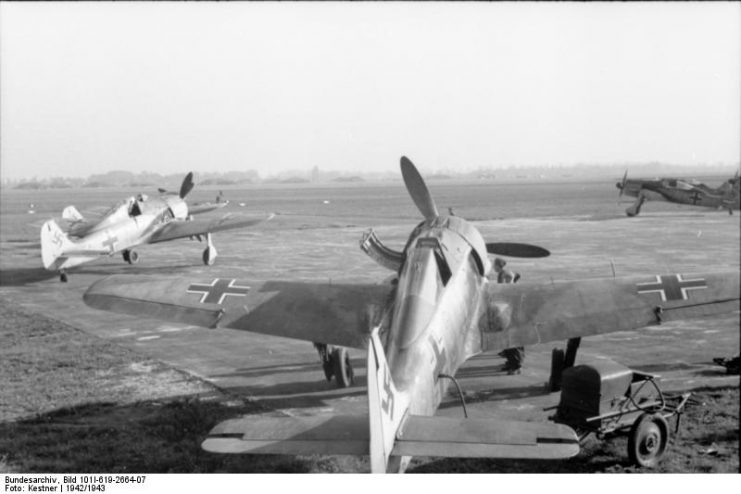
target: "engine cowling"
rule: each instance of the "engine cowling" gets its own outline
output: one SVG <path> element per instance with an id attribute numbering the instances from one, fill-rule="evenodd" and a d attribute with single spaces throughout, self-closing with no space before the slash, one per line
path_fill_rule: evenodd
<path id="1" fill-rule="evenodd" d="M 188 208 L 187 203 L 178 197 L 168 197 L 166 200 L 167 205 L 173 218 L 180 220 L 184 220 L 188 218 Z"/>

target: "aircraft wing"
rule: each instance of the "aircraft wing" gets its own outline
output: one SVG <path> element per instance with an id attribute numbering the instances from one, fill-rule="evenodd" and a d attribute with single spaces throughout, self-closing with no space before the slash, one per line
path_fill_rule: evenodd
<path id="1" fill-rule="evenodd" d="M 148 280 L 124 275 L 107 277 L 93 284 L 84 295 L 85 302 L 94 308 L 212 328 L 220 327 L 244 330 L 271 335 L 357 348 L 366 348 L 371 327 L 380 323 L 391 287 L 385 285 L 361 284 L 310 283 L 275 281 L 252 282 L 226 278 L 216 278 L 200 281 L 182 277 L 170 279 L 152 278 Z"/>
<path id="2" fill-rule="evenodd" d="M 636 329 L 669 321 L 703 317 L 740 310 L 739 270 L 724 273 L 649 275 L 612 279 L 604 279 L 542 284 L 489 284 L 486 288 L 486 301 L 482 303 L 478 322 L 481 338 L 481 351 L 489 351 L 584 336 Z"/>
<path id="3" fill-rule="evenodd" d="M 155 243 L 206 234 L 224 230 L 249 227 L 271 219 L 273 215 L 266 217 L 262 216 L 258 217 L 250 217 L 238 215 L 227 215 L 217 219 L 196 219 L 188 221 L 173 221 L 166 224 L 151 236 L 149 243 Z"/>

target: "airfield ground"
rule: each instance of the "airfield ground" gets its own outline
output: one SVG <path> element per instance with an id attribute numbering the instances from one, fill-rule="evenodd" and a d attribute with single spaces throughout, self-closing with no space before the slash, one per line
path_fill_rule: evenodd
<path id="1" fill-rule="evenodd" d="M 74 422 L 81 417 L 121 424 L 119 414 L 154 423 L 179 420 L 194 449 L 214 419 L 246 413 L 282 413 L 292 415 L 324 413 L 362 413 L 366 406 L 364 354 L 351 351 L 358 385 L 341 391 L 325 381 L 310 343 L 228 330 L 207 330 L 97 311 L 84 306 L 81 295 L 91 283 L 109 274 L 180 275 L 208 281 L 218 275 L 255 280 L 281 279 L 381 281 L 390 274 L 361 253 L 357 241 L 368 226 L 374 226 L 383 243 L 401 247 L 416 219 L 412 206 L 399 216 L 370 218 L 360 212 L 336 216 L 306 215 L 291 210 L 260 227 L 215 236 L 220 256 L 210 269 L 200 264 L 201 244 L 185 241 L 140 248 L 141 263 L 130 267 L 116 256 L 72 271 L 67 285 L 39 267 L 38 228 L 26 226 L 42 214 L 28 215 L 25 200 L 9 201 L 5 196 L 0 218 L 0 292 L 5 302 L 0 308 L 6 330 L 17 344 L 11 358 L 3 358 L 2 425 L 17 440 L 32 441 L 40 423 L 82 428 L 91 426 Z M 693 209 L 659 208 L 629 219 L 622 215 L 622 208 L 594 209 L 590 214 L 476 221 L 484 237 L 492 241 L 528 242 L 548 247 L 553 256 L 539 261 L 511 260 L 511 267 L 523 274 L 523 283 L 620 275 L 707 272 L 739 268 L 739 216 Z M 662 388 L 671 391 L 702 389 L 705 402 L 720 403 L 718 412 L 731 416 L 730 432 L 718 431 L 718 424 L 697 427 L 697 443 L 687 444 L 687 457 L 701 457 L 702 466 L 674 465 L 668 471 L 738 471 L 738 376 L 726 376 L 722 368 L 712 365 L 712 358 L 739 354 L 739 312 L 722 317 L 655 326 L 642 331 L 609 334 L 583 340 L 577 363 L 606 357 L 662 377 Z M 556 404 L 559 394 L 545 391 L 553 344 L 528 347 L 526 367 L 519 377 L 501 373 L 502 358 L 489 355 L 474 357 L 457 375 L 467 397 L 470 416 L 491 416 L 546 420 L 544 408 Z M 250 464 L 257 470 L 298 471 L 364 470 L 368 465 L 360 459 L 261 459 Z M 418 459 L 413 466 L 420 471 L 486 471 L 498 468 L 490 463 L 478 461 Z M 199 463 L 202 453 L 192 453 L 197 456 L 183 462 L 195 471 L 245 471 L 245 459 Z M 566 461 L 557 471 L 623 471 L 624 453 L 618 452 L 590 470 Z M 0 450 L 0 468 L 35 469 L 32 463 L 15 463 L 11 453 Z M 62 355 L 78 355 L 73 360 L 44 372 L 45 351 L 52 361 Z M 439 414 L 460 415 L 455 395 L 449 395 Z M 79 464 L 65 466 L 64 451 L 56 450 L 59 471 L 79 469 Z M 63 388 L 46 387 L 48 377 L 68 378 Z M 611 446 L 593 446 L 592 457 L 600 458 Z M 189 471 L 187 467 L 158 464 L 162 471 Z M 479 217 L 460 205 L 455 212 L 463 217 Z M 156 446 L 183 439 L 175 431 Z M 533 470 L 515 465 L 515 471 L 555 471 L 540 465 Z M 330 197 L 333 206 L 342 210 L 341 199 Z M 139 449 L 130 454 L 144 459 L 147 452 Z M 109 414 L 108 404 L 116 404 L 117 414 Z M 115 441 L 115 431 L 99 439 Z M 71 334 L 70 338 L 55 339 L 54 334 Z M 28 369 L 20 374 L 14 362 Z M 59 195 L 59 203 L 74 201 Z M 48 212 L 62 210 L 54 203 Z M 148 464 L 133 462 L 131 468 Z M 185 397 L 205 398 L 196 402 Z"/>

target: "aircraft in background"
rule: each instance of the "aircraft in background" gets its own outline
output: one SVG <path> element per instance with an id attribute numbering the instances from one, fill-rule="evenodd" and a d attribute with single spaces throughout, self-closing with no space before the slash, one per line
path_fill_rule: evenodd
<path id="1" fill-rule="evenodd" d="M 665 201 L 688 205 L 728 210 L 729 214 L 741 208 L 741 195 L 739 191 L 739 184 L 741 180 L 737 171 L 734 177 L 730 178 L 718 188 L 713 188 L 694 180 L 687 181 L 674 178 L 665 178 L 653 180 L 627 179 L 627 169 L 621 182 L 616 183 L 620 197 L 624 194 L 638 199 L 626 210 L 626 214 L 631 217 L 638 215 L 644 202 L 648 200 Z"/>
<path id="2" fill-rule="evenodd" d="M 402 253 L 384 246 L 372 234 L 365 234 L 363 250 L 396 274 L 389 284 L 269 281 L 255 282 L 227 277 L 198 281 L 188 276 L 143 279 L 129 276 L 112 276 L 94 283 L 84 295 L 85 304 L 98 309 L 207 327 L 231 328 L 340 346 L 367 349 L 368 415 L 328 415 L 292 417 L 247 416 L 218 424 L 201 445 L 208 452 L 251 454 L 331 454 L 369 455 L 372 472 L 404 471 L 411 456 L 474 457 L 521 459 L 566 458 L 579 453 L 576 432 L 562 424 L 507 421 L 491 418 L 458 418 L 434 416 L 457 369 L 472 356 L 514 347 L 640 328 L 666 321 L 711 315 L 739 309 L 739 271 L 701 275 L 652 275 L 556 283 L 498 284 L 489 278 L 493 268 L 487 254 L 542 258 L 550 253 L 539 246 L 504 242 L 486 243 L 477 229 L 461 217 L 441 215 L 415 165 L 403 156 L 401 168 L 406 188 L 424 218 L 413 230 Z"/>
<path id="3" fill-rule="evenodd" d="M 211 238 L 211 233 L 224 230 L 251 226 L 270 218 L 263 217 L 227 216 L 216 219 L 193 219 L 193 215 L 221 209 L 228 204 L 220 194 L 215 202 L 199 203 L 189 206 L 185 199 L 194 186 L 192 172 L 187 174 L 178 194 L 159 189 L 160 197 L 150 198 L 144 194 L 130 197 L 113 206 L 99 218 L 92 221 L 85 219 L 73 205 L 64 209 L 62 217 L 68 224 L 65 232 L 52 218 L 41 226 L 41 245 L 42 261 L 45 269 L 59 271 L 61 281 L 66 282 L 68 269 L 97 259 L 102 256 L 109 256 L 121 252 L 124 260 L 131 264 L 138 262 L 139 254 L 134 250 L 135 246 L 184 238 L 197 238 L 206 237 L 207 245 L 202 256 L 204 264 L 212 265 L 218 255 Z"/>

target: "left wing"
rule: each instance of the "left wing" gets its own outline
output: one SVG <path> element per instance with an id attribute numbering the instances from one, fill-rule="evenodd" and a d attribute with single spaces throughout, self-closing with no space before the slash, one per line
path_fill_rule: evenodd
<path id="1" fill-rule="evenodd" d="M 206 234 L 224 230 L 247 227 L 252 226 L 271 219 L 275 215 L 271 215 L 267 217 L 251 217 L 227 215 L 221 218 L 212 220 L 204 219 L 196 219 L 188 221 L 181 220 L 169 222 L 151 236 L 149 243 L 155 243 Z"/>
<path id="2" fill-rule="evenodd" d="M 733 272 L 696 275 L 669 274 L 542 284 L 487 285 L 484 302 L 481 306 L 478 322 L 481 352 L 612 332 L 632 330 L 669 321 L 703 317 L 739 310 L 740 295 L 738 270 Z M 479 346 L 474 342 L 473 348 Z"/>
<path id="3" fill-rule="evenodd" d="M 362 284 L 306 283 L 277 281 L 255 282 L 225 278 L 214 278 L 200 282 L 187 278 L 162 279 L 154 278 L 147 280 L 118 274 L 94 283 L 84 295 L 84 301 L 92 307 L 116 312 L 166 320 L 212 328 L 223 327 L 329 344 L 365 349 L 371 327 L 377 325 L 383 316 L 390 286 Z"/>

